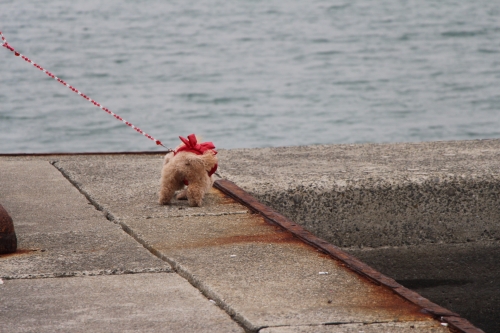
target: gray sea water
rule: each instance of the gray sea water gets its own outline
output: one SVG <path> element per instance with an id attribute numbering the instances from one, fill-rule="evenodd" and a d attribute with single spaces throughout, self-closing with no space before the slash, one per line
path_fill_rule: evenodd
<path id="1" fill-rule="evenodd" d="M 245 0 L 229 1 L 215 0 L 81 1 L 47 0 L 42 1 L 0 0 L 0 30 L 15 49 L 170 147 L 177 147 L 179 135 L 197 134 L 221 148 L 281 146 L 317 144 L 479 139 L 500 137 L 500 0 L 455 1 L 451 0 L 348 0 Z M 0 153 L 23 152 L 57 152 L 156 150 L 157 146 L 2 47 L 0 53 Z"/>

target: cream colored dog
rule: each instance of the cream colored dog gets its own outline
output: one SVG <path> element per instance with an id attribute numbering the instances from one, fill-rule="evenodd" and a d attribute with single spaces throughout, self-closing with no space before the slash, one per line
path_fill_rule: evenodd
<path id="1" fill-rule="evenodd" d="M 215 146 L 211 142 L 207 142 L 199 144 L 194 134 L 190 134 L 187 139 L 180 137 L 183 142 L 174 152 L 170 152 L 165 156 L 160 181 L 159 203 L 163 205 L 169 204 L 174 196 L 176 191 L 183 190 L 177 195 L 177 199 L 187 199 L 190 206 L 201 206 L 205 195 L 213 185 L 213 180 L 212 175 L 216 171 L 218 164 L 218 160 L 216 156 Z"/>

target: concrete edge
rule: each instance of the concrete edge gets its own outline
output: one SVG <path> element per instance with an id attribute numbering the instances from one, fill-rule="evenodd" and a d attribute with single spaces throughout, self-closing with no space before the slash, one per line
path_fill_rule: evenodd
<path id="1" fill-rule="evenodd" d="M 214 187 L 230 197 L 248 208 L 254 213 L 259 214 L 265 218 L 271 224 L 276 225 L 290 232 L 296 237 L 333 258 L 341 262 L 346 267 L 378 284 L 389 288 L 396 294 L 421 308 L 423 312 L 428 313 L 438 320 L 447 324 L 459 332 L 464 333 L 485 333 L 482 330 L 477 328 L 468 321 L 462 318 L 457 314 L 432 302 L 413 291 L 404 287 L 391 278 L 384 275 L 337 247 L 321 239 L 272 209 L 261 203 L 252 196 L 232 182 L 224 179 L 214 181 Z"/>

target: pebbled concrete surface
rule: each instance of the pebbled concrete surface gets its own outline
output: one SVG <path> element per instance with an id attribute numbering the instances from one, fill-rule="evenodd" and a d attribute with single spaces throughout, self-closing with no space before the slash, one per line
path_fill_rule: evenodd
<path id="1" fill-rule="evenodd" d="M 9 280 L 0 285 L 0 332 L 136 332 L 244 332 L 241 328 L 229 319 L 226 313 L 210 302 L 186 281 L 176 274 L 166 273 L 157 274 L 141 274 L 114 276 L 104 276 L 26 280 Z"/>
<path id="2" fill-rule="evenodd" d="M 15 254 L 1 255 L 0 278 L 67 276 L 86 274 L 118 274 L 147 271 L 172 271 L 168 264 L 153 256 L 118 226 L 110 222 L 86 200 L 84 196 L 73 186 L 48 161 L 32 161 L 28 162 L 10 161 L 0 161 L 0 201 L 14 221 L 18 240 L 18 250 Z"/>
<path id="3" fill-rule="evenodd" d="M 63 158 L 59 161 L 54 162 L 54 166 L 59 169 L 82 191 L 87 195 L 88 199 L 101 209 L 113 214 L 113 219 L 125 219 L 131 217 L 135 218 L 139 217 L 147 219 L 154 218 L 211 214 L 216 215 L 235 213 L 246 213 L 246 209 L 238 204 L 230 203 L 220 206 L 224 202 L 222 198 L 215 196 L 206 196 L 204 208 L 190 207 L 183 201 L 174 201 L 171 205 L 165 206 L 158 205 L 159 177 L 164 157 L 156 155 L 132 159 L 126 156 L 114 156 L 110 158 L 105 156 L 94 156 L 90 158 L 82 157 L 69 160 Z"/>
<path id="4" fill-rule="evenodd" d="M 289 234 L 267 224 L 259 217 L 254 215 L 239 217 L 231 215 L 220 217 L 197 217 L 188 219 L 154 220 L 147 225 L 131 222 L 130 227 L 144 242 L 158 251 L 178 269 L 184 271 L 195 283 L 203 287 L 206 293 L 221 303 L 230 313 L 253 329 L 269 326 L 292 325 L 333 322 L 346 323 L 358 321 L 365 322 L 374 322 L 400 320 L 429 320 L 427 316 L 420 314 L 420 309 L 401 299 L 385 288 L 377 286 L 354 274 L 326 256 L 297 240 Z M 184 237 L 198 233 L 187 241 Z"/>
<path id="5" fill-rule="evenodd" d="M 175 274 L 168 263 L 153 255 L 118 225 L 108 220 L 102 212 L 97 210 L 49 161 L 41 159 L 0 159 L 0 200 L 14 221 L 19 242 L 18 252 L 0 256 L 0 332 L 215 332 L 243 332 L 242 328 L 222 310 L 206 298 L 186 280 Z"/>

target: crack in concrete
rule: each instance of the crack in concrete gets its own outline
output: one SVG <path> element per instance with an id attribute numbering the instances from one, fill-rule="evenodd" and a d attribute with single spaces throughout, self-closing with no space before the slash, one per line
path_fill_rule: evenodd
<path id="1" fill-rule="evenodd" d="M 145 219 L 152 219 L 171 218 L 190 217 L 194 217 L 215 216 L 221 216 L 236 215 L 249 214 L 248 210 L 242 211 L 244 210 L 240 211 L 229 212 L 213 213 L 204 213 L 182 214 L 174 215 L 162 216 L 154 215 L 145 217 Z M 117 220 L 122 220 L 119 218 L 117 218 Z"/>
<path id="2" fill-rule="evenodd" d="M 287 325 L 275 325 L 262 327 L 257 331 L 260 332 L 265 329 L 280 328 L 293 328 L 295 327 L 310 328 L 328 326 L 337 326 L 341 328 L 343 326 L 347 327 L 351 327 L 354 325 L 363 325 L 364 327 L 368 327 L 371 325 L 387 324 L 391 324 L 404 323 L 397 320 L 388 320 L 386 321 L 372 321 L 366 322 L 362 321 L 340 322 L 329 322 L 316 324 L 314 323 L 307 324 Z M 443 322 L 443 320 L 439 320 L 440 324 L 445 327 L 449 325 Z"/>
<path id="3" fill-rule="evenodd" d="M 74 277 L 96 276 L 113 275 L 138 274 L 163 273 L 173 273 L 173 270 L 169 268 L 146 268 L 144 269 L 110 269 L 102 270 L 84 271 L 62 272 L 46 273 L 26 274 L 4 275 L 0 276 L 0 278 L 6 280 L 29 279 L 55 278 Z"/>
<path id="4" fill-rule="evenodd" d="M 288 325 L 280 325 L 264 326 L 260 328 L 258 332 L 265 329 L 272 328 L 280 328 L 291 327 L 289 328 L 298 327 L 314 327 L 331 326 L 354 325 L 358 324 L 362 325 L 379 324 L 383 324 L 395 322 L 396 321 L 381 321 L 367 322 L 357 321 L 353 322 L 352 321 L 348 322 L 337 322 L 315 323 L 306 324 Z"/>

